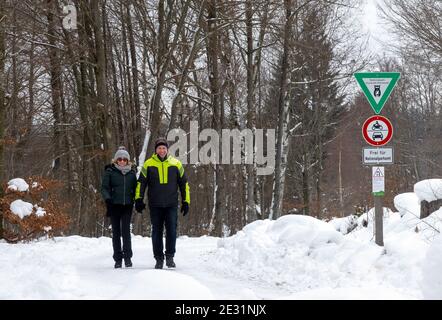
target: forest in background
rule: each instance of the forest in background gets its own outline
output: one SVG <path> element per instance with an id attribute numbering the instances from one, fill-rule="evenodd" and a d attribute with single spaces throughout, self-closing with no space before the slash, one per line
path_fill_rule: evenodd
<path id="1" fill-rule="evenodd" d="M 1 197 L 8 179 L 38 176 L 62 182 L 57 190 L 70 218 L 69 234 L 100 236 L 109 232 L 99 188 L 104 167 L 122 144 L 137 163 L 147 136 L 147 156 L 153 153 L 153 141 L 176 127 L 189 132 L 189 121 L 198 121 L 200 129 L 211 128 L 221 133 L 222 129 L 276 129 L 276 154 L 275 169 L 272 175 L 257 175 L 255 165 L 185 165 L 191 191 L 190 215 L 179 223 L 180 234 L 221 236 L 231 234 L 257 219 L 275 219 L 284 214 L 295 213 L 324 218 L 349 215 L 372 206 L 370 168 L 361 165 L 361 150 L 365 145 L 361 133 L 361 124 L 373 113 L 356 84 L 352 74 L 359 71 L 401 71 L 401 78 L 382 112 L 393 122 L 395 164 L 386 168 L 387 181 L 384 205 L 393 208 L 392 199 L 396 194 L 412 190 L 413 184 L 422 179 L 442 177 L 442 95 L 442 5 L 440 1 L 386 0 L 381 13 L 400 41 L 390 46 L 395 57 L 367 55 L 365 36 L 352 15 L 353 9 L 362 3 L 358 0 L 329 1 L 311 0 L 80 0 L 69 1 L 51 0 L 0 0 L 0 167 Z M 149 235 L 149 215 L 134 215 L 134 234 Z M 0 211 L 0 239 L 3 231 L 2 215 Z"/>

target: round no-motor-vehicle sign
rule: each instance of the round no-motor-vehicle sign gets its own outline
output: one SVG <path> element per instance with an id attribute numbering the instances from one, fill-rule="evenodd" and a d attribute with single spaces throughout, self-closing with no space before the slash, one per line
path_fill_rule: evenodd
<path id="1" fill-rule="evenodd" d="M 393 135 L 393 128 L 391 122 L 385 117 L 376 115 L 367 119 L 364 123 L 362 129 L 363 136 L 367 143 L 373 146 L 381 146 L 387 144 L 391 139 Z"/>

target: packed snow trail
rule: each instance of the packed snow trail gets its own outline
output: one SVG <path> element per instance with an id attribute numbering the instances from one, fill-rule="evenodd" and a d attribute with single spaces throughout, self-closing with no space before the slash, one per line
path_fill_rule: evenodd
<path id="1" fill-rule="evenodd" d="M 24 244 L 0 244 L 0 299 L 240 299 L 423 299 L 427 291 L 429 298 L 442 297 L 442 289 L 436 285 L 440 262 L 426 263 L 426 254 L 431 245 L 409 227 L 399 213 L 390 213 L 385 220 L 385 249 L 373 244 L 371 227 L 357 229 L 346 236 L 336 230 L 336 225 L 305 216 L 289 215 L 274 221 L 265 220 L 252 223 L 233 236 L 221 239 L 207 236 L 195 238 L 184 236 L 177 238 L 176 269 L 155 270 L 150 237 L 133 236 L 133 268 L 113 269 L 111 238 L 62 237 Z M 437 255 L 442 249 L 440 245 L 432 247 L 432 256 Z M 427 266 L 426 279 L 422 277 L 423 265 Z M 438 244 L 442 238 L 435 239 Z"/>
<path id="2" fill-rule="evenodd" d="M 205 237 L 193 239 L 184 237 L 177 240 L 176 269 L 154 270 L 155 261 L 152 256 L 151 239 L 138 236 L 132 237 L 134 255 L 132 260 L 135 265 L 131 268 L 113 269 L 111 238 L 89 238 L 73 236 L 25 244 L 10 245 L 0 242 L 0 284 L 0 299 L 200 299 L 258 299 L 253 290 L 247 288 L 247 283 L 224 278 L 208 271 L 206 265 L 210 262 L 204 259 L 204 255 L 216 248 L 217 238 Z M 277 297 L 279 291 L 257 286 L 254 291 Z"/>
<path id="3" fill-rule="evenodd" d="M 29 244 L 8 245 L 3 243 L 0 244 L 1 251 L 0 262 L 2 266 L 0 276 L 0 299 L 209 299 L 218 298 L 223 299 L 238 298 L 257 299 L 253 292 L 247 289 L 241 283 L 210 274 L 204 271 L 204 253 L 216 246 L 217 239 L 208 238 L 191 241 L 190 246 L 182 245 L 189 240 L 178 241 L 178 247 L 182 255 L 189 258 L 175 258 L 180 267 L 174 269 L 153 270 L 154 261 L 150 254 L 150 238 L 133 237 L 135 255 L 133 256 L 134 267 L 114 270 L 111 257 L 111 242 L 109 238 L 92 239 L 73 236 Z M 208 285 L 216 289 L 217 297 L 213 296 L 210 290 L 194 278 L 202 279 Z"/>

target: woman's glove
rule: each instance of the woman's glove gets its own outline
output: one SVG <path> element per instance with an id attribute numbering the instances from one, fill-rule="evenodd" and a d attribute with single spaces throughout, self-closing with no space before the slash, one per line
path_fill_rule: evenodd
<path id="1" fill-rule="evenodd" d="M 110 217 L 112 215 L 113 207 L 112 199 L 107 199 L 105 200 L 106 204 L 106 216 Z"/>
<path id="2" fill-rule="evenodd" d="M 146 207 L 146 206 L 141 198 L 135 201 L 135 208 L 137 212 L 142 213 L 142 212 Z"/>

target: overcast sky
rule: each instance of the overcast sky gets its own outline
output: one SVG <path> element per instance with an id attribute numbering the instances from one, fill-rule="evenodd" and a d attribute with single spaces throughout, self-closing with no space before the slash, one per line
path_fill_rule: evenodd
<path id="1" fill-rule="evenodd" d="M 392 53 L 388 51 L 388 44 L 395 40 L 385 23 L 380 17 L 380 13 L 377 7 L 378 2 L 381 6 L 383 1 L 379 0 L 363 0 L 363 3 L 361 7 L 361 13 L 360 11 L 363 26 L 370 36 L 369 47 L 370 51 L 380 55 L 384 53 L 388 56 L 392 55 Z"/>

